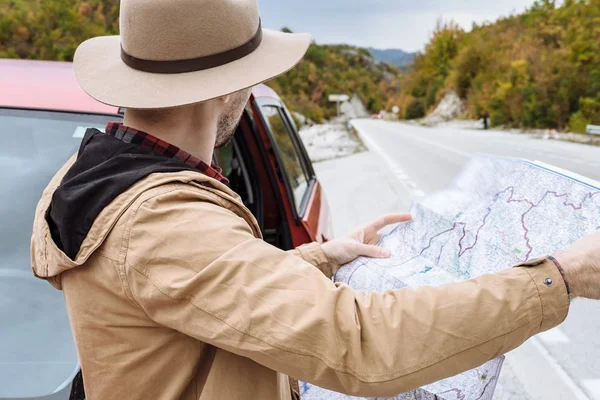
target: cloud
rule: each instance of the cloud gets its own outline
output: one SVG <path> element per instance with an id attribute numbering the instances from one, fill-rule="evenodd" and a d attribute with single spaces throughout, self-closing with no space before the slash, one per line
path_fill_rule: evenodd
<path id="1" fill-rule="evenodd" d="M 365 0 L 259 0 L 264 25 L 275 30 L 286 26 L 297 32 L 310 32 L 319 43 L 345 43 L 383 48 L 400 48 L 411 51 L 419 50 L 423 48 L 435 26 L 437 19 L 454 20 L 468 30 L 474 22 L 492 21 L 501 16 L 505 16 L 515 12 L 521 12 L 533 3 L 533 0 L 505 0 L 498 2 L 475 0 Z"/>

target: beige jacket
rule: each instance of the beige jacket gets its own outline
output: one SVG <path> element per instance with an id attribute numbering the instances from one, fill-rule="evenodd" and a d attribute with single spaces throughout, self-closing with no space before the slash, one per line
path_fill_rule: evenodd
<path id="1" fill-rule="evenodd" d="M 46 189 L 37 209 L 32 241 L 33 272 L 64 292 L 89 399 L 290 399 L 290 386 L 286 375 L 340 392 L 364 396 L 392 396 L 475 367 L 522 344 L 529 337 L 560 324 L 567 315 L 569 304 L 563 279 L 551 261 L 543 260 L 466 282 L 435 288 L 392 291 L 382 294 L 365 294 L 331 282 L 328 263 L 319 245 L 309 245 L 296 252 L 284 252 L 264 242 L 254 218 L 229 188 L 199 173 L 187 172 L 151 175 L 117 198 L 97 217 L 75 260 L 71 260 L 53 243 L 45 217 L 53 193 L 70 164 L 66 164 Z M 548 276 L 557 283 L 549 287 L 543 283 Z"/>

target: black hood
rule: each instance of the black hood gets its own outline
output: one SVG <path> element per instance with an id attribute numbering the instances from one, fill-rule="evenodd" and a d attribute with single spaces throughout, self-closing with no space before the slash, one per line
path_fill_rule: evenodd
<path id="1" fill-rule="evenodd" d="M 70 259 L 75 260 L 82 243 L 100 212 L 122 193 L 141 180 L 154 173 L 180 172 L 186 170 L 199 172 L 182 161 L 164 156 L 137 144 L 129 144 L 95 129 L 88 129 L 81 144 L 77 160 L 63 178 L 61 184 L 54 193 L 47 219 L 55 243 Z"/>

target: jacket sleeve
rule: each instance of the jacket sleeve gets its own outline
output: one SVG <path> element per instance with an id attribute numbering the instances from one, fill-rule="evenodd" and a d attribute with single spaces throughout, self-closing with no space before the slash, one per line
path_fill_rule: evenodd
<path id="1" fill-rule="evenodd" d="M 331 262 L 327 257 L 320 244 L 315 242 L 300 246 L 295 249 L 288 251 L 289 254 L 299 257 L 310 264 L 318 268 L 327 278 L 331 279 L 339 266 Z"/>
<path id="2" fill-rule="evenodd" d="M 356 291 L 345 285 L 335 284 L 307 262 L 255 238 L 246 222 L 228 209 L 206 202 L 186 198 L 182 190 L 154 197 L 142 203 L 128 222 L 131 229 L 126 244 L 127 254 L 123 269 L 128 284 L 125 289 L 152 320 L 204 342 L 253 360 L 271 369 L 331 390 L 359 396 L 392 396 L 476 367 L 520 345 L 531 336 L 554 327 L 565 319 L 570 304 L 560 274 L 552 262 L 547 260 L 462 282 L 436 287 L 368 294 Z M 555 284 L 546 286 L 547 278 L 551 278 Z"/>

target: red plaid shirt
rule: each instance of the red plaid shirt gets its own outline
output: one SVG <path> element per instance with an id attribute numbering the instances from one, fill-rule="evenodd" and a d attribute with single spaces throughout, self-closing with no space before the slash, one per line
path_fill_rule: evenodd
<path id="1" fill-rule="evenodd" d="M 163 156 L 180 160 L 202 173 L 212 178 L 219 180 L 221 183 L 228 184 L 229 182 L 222 174 L 222 170 L 213 163 L 211 167 L 201 160 L 193 156 L 177 147 L 144 132 L 125 126 L 121 123 L 109 122 L 106 128 L 106 134 L 114 137 L 126 143 L 136 144 L 149 149 Z"/>

